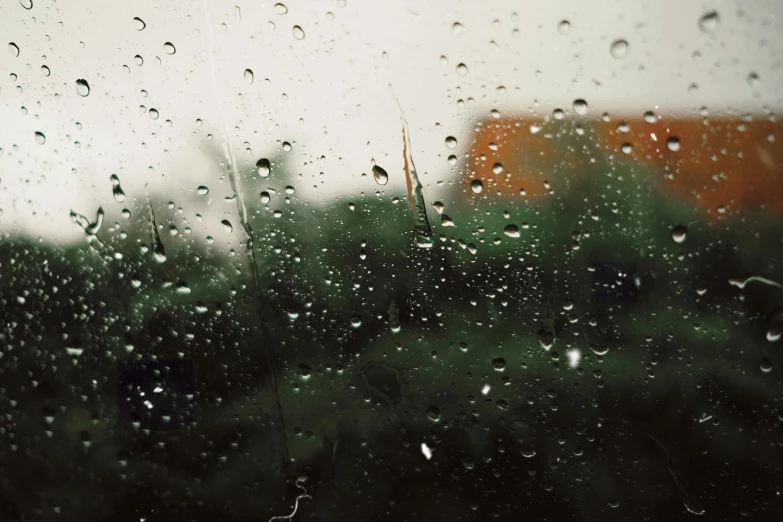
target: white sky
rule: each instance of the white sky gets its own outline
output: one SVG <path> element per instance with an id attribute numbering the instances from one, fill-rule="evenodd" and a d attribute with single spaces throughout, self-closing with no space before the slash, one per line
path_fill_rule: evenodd
<path id="1" fill-rule="evenodd" d="M 295 185 L 296 197 L 317 205 L 347 193 L 403 195 L 402 158 L 399 112 L 391 93 L 397 96 L 409 122 L 414 155 L 425 189 L 450 176 L 446 156 L 466 151 L 474 123 L 496 108 L 505 114 L 548 113 L 556 106 L 569 109 L 574 98 L 586 98 L 593 114 L 653 110 L 662 115 L 708 107 L 713 112 L 778 110 L 783 104 L 783 37 L 780 32 L 783 3 L 777 0 L 644 1 L 436 1 L 428 2 L 367 0 L 286 2 L 287 14 L 276 14 L 274 2 L 201 0 L 110 2 L 94 0 L 35 0 L 32 10 L 25 10 L 17 0 L 0 0 L 0 106 L 0 232 L 23 234 L 58 242 L 83 241 L 83 233 L 68 217 L 71 208 L 91 217 L 102 204 L 111 223 L 125 206 L 133 210 L 144 200 L 144 189 L 183 208 L 197 236 L 218 235 L 221 219 L 237 220 L 234 206 L 223 201 L 231 189 L 206 143 L 208 133 L 220 152 L 224 137 L 219 95 L 250 207 L 258 203 L 258 187 Z M 279 180 L 273 175 L 261 184 L 251 168 L 259 157 L 285 161 L 301 178 Z M 390 173 L 390 184 L 379 188 L 369 175 L 372 157 Z M 711 9 L 719 12 L 720 23 L 710 35 L 699 30 L 698 19 Z M 123 205 L 113 200 L 109 175 L 117 174 L 129 199 Z M 623 59 L 612 58 L 609 45 L 621 37 L 630 44 Z M 75 80 L 85 78 L 93 89 L 88 97 L 78 96 Z M 444 139 L 451 134 L 460 140 L 456 151 L 445 148 Z M 210 187 L 209 198 L 194 199 L 198 185 Z M 197 211 L 209 217 L 198 229 L 192 219 Z M 207 19 L 213 31 L 214 47 L 207 48 Z M 566 36 L 557 30 L 560 20 L 571 22 Z M 137 32 L 133 17 L 144 19 L 147 28 Z M 15 42 L 22 52 L 15 58 L 6 43 Z M 761 80 L 755 88 L 746 80 L 753 71 Z M 253 70 L 255 81 L 248 86 L 242 73 Z M 303 27 L 305 39 L 294 38 L 294 25 Z M 35 131 L 46 134 L 46 144 L 36 143 Z M 140 106 L 160 111 L 155 121 Z M 165 42 L 175 45 L 176 54 L 165 54 Z M 293 151 L 283 152 L 281 142 L 293 142 Z M 467 64 L 467 75 L 457 74 L 459 63 Z M 207 55 L 214 56 L 215 84 Z M 145 60 L 140 67 L 133 62 L 136 54 Z M 41 66 L 49 66 L 51 76 L 43 76 Z M 460 108 L 458 99 L 475 101 Z"/>

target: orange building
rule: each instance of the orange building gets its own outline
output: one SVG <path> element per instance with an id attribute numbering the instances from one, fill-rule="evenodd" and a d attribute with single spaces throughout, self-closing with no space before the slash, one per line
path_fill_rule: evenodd
<path id="1" fill-rule="evenodd" d="M 488 197 L 512 198 L 522 196 L 534 198 L 548 192 L 547 182 L 560 182 L 564 176 L 577 183 L 589 166 L 606 164 L 608 169 L 618 161 L 646 168 L 660 192 L 677 197 L 714 215 L 727 211 L 783 211 L 783 124 L 766 117 L 727 119 L 696 118 L 658 119 L 651 115 L 623 120 L 554 119 L 506 118 L 486 120 L 477 127 L 469 155 L 463 188 L 468 194 L 481 190 Z M 480 188 L 473 180 L 481 181 Z"/>

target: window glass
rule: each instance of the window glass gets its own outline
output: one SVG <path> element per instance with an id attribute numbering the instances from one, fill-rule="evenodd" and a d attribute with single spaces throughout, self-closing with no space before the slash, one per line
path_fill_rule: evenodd
<path id="1" fill-rule="evenodd" d="M 780 33 L 783 4 L 776 0 L 683 2 L 523 1 L 462 2 L 145 0 L 133 2 L 5 0 L 0 5 L 0 360 L 0 520 L 691 520 L 773 520 L 781 508 L 783 209 L 783 40 Z"/>

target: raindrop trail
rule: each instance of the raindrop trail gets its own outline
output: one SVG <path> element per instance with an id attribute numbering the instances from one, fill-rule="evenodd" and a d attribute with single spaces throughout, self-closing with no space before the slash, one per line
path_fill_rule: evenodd
<path id="1" fill-rule="evenodd" d="M 402 107 L 393 92 L 392 94 L 400 110 L 402 122 L 404 169 L 406 173 L 406 181 L 408 193 L 408 200 L 410 208 L 414 218 L 414 229 L 417 246 L 421 248 L 430 248 L 433 246 L 432 231 L 427 215 L 422 186 L 418 178 L 412 155 L 409 136 L 408 125 Z"/>
<path id="2" fill-rule="evenodd" d="M 729 279 L 729 285 L 736 286 L 741 289 L 744 289 L 747 284 L 751 282 L 755 281 L 779 288 L 781 288 L 781 284 L 773 280 L 760 276 L 751 276 L 743 280 L 744 279 L 735 278 Z"/>
<path id="3" fill-rule="evenodd" d="M 258 302 L 262 331 L 265 340 L 267 359 L 272 379 L 272 390 L 275 397 L 277 411 L 281 428 L 281 433 L 284 464 L 288 464 L 289 460 L 287 444 L 286 428 L 278 388 L 271 337 L 267 323 L 264 303 L 262 295 L 258 264 L 255 256 L 253 231 L 247 219 L 247 211 L 238 176 L 237 166 L 230 135 L 215 72 L 214 47 L 214 39 L 208 5 L 209 0 L 203 0 L 202 5 L 206 27 L 206 49 L 209 62 L 209 72 L 216 101 L 222 119 L 224 136 L 223 151 L 226 158 L 229 162 L 229 177 L 232 190 L 236 197 L 240 223 L 248 238 L 246 245 L 248 252 L 256 290 L 256 297 Z"/>
<path id="4" fill-rule="evenodd" d="M 311 499 L 312 497 L 307 493 L 307 489 L 300 483 L 306 481 L 306 477 L 299 477 L 295 483 L 297 488 L 301 489 L 303 492 L 296 497 L 295 502 L 292 513 L 289 515 L 282 515 L 274 516 L 269 519 L 269 522 L 271 522 L 274 520 L 291 520 L 296 514 L 298 510 L 299 505 L 299 501 L 303 499 Z"/>
<path id="5" fill-rule="evenodd" d="M 145 190 L 150 211 L 150 223 L 153 233 L 153 255 L 160 264 L 166 260 L 165 247 L 160 237 L 152 203 L 149 196 L 148 186 L 145 182 Z"/>

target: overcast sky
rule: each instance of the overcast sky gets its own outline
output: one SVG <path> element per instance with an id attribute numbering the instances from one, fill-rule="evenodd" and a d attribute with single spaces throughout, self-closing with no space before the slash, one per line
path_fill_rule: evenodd
<path id="1" fill-rule="evenodd" d="M 640 114 L 651 109 L 664 116 L 709 107 L 711 113 L 776 110 L 783 106 L 783 38 L 781 31 L 782 2 L 778 0 L 732 1 L 464 1 L 402 2 L 365 0 L 290 2 L 276 9 L 275 2 L 198 0 L 111 2 L 92 0 L 35 0 L 29 11 L 17 0 L 0 0 L 0 32 L 6 40 L 0 54 L 0 231 L 61 242 L 84 241 L 83 232 L 68 219 L 71 208 L 92 217 L 102 204 L 110 221 L 119 220 L 122 207 L 135 208 L 145 200 L 145 183 L 152 194 L 181 206 L 191 223 L 196 212 L 216 218 L 193 226 L 198 235 L 217 234 L 220 220 L 237 213 L 223 198 L 232 192 L 219 163 L 228 133 L 249 205 L 258 201 L 255 161 L 267 156 L 273 163 L 272 183 L 275 163 L 284 159 L 298 176 L 292 180 L 297 197 L 318 206 L 346 193 L 372 193 L 381 188 L 360 173 L 370 173 L 373 158 L 391 174 L 386 194 L 403 193 L 399 100 L 409 123 L 414 156 L 426 189 L 448 178 L 447 155 L 466 151 L 474 122 L 486 117 L 494 107 L 504 115 L 547 114 L 555 107 L 569 109 L 574 98 L 587 99 L 592 115 L 603 112 Z M 117 174 L 129 199 L 121 205 L 112 198 L 110 174 Z M 700 28 L 699 19 L 711 10 L 718 13 L 718 22 Z M 627 41 L 623 57 L 612 56 L 612 42 Z M 89 82 L 90 94 L 83 98 L 76 88 L 79 78 Z M 193 202 L 198 185 L 210 187 L 209 197 Z M 456 150 L 447 149 L 443 141 L 450 135 L 458 138 Z M 35 131 L 45 134 L 45 144 L 36 141 Z M 292 151 L 284 152 L 282 142 L 292 143 Z"/>

